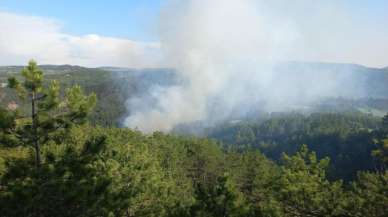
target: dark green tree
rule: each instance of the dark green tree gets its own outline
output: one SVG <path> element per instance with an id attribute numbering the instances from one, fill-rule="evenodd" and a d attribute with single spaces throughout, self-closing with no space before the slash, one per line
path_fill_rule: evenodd
<path id="1" fill-rule="evenodd" d="M 385 138 L 377 140 L 377 144 L 375 145 L 379 146 L 374 150 L 372 150 L 372 155 L 376 160 L 377 162 L 376 169 L 380 171 L 385 171 L 388 167 L 388 137 L 385 137 Z"/>
<path id="2" fill-rule="evenodd" d="M 0 193 L 0 212 L 2 216 L 29 216 L 33 217 L 56 216 L 106 216 L 111 205 L 109 202 L 115 194 L 110 189 L 112 178 L 108 172 L 111 167 L 103 162 L 102 154 L 105 148 L 105 137 L 93 138 L 85 144 L 81 151 L 77 151 L 74 147 L 70 146 L 66 147 L 64 152 L 59 155 L 51 151 L 45 152 L 43 156 L 47 159 L 38 171 L 30 165 L 31 158 L 23 159 L 19 159 L 8 162 L 8 169 L 5 175 L 2 177 L 1 182 L 6 188 Z"/>
<path id="3" fill-rule="evenodd" d="M 242 153 L 233 151 L 233 152 L 228 153 L 227 160 L 228 167 L 236 185 L 240 192 L 242 192 L 248 205 L 248 211 L 245 216 L 278 216 L 279 209 L 278 208 L 273 193 L 273 188 L 276 182 L 280 177 L 280 168 L 277 166 L 258 151 L 249 150 Z"/>
<path id="4" fill-rule="evenodd" d="M 377 147 L 373 150 L 372 151 L 371 155 L 375 158 L 376 162 L 376 169 L 379 171 L 385 171 L 388 167 L 388 114 L 382 118 L 382 121 L 381 128 L 377 133 L 375 141 Z"/>
<path id="5" fill-rule="evenodd" d="M 388 170 L 380 173 L 364 172 L 360 172 L 358 175 L 358 179 L 351 184 L 351 190 L 348 194 L 347 206 L 348 216 L 362 217 L 364 216 L 375 217 L 379 217 L 388 216 Z"/>
<path id="6" fill-rule="evenodd" d="M 329 164 L 329 158 L 318 160 L 314 152 L 309 152 L 307 146 L 303 145 L 300 151 L 293 156 L 284 155 L 283 158 L 284 165 L 282 168 L 282 176 L 279 181 L 279 188 L 274 190 L 278 193 L 278 199 L 282 204 L 286 216 L 343 216 L 344 211 L 342 202 L 343 202 L 344 195 L 342 189 L 342 183 L 339 181 L 335 182 L 331 182 L 326 179 L 326 170 Z"/>
<path id="7" fill-rule="evenodd" d="M 12 111 L 2 108 L 0 108 L 0 143 L 4 146 L 13 146 L 17 143 L 17 139 L 13 133 L 16 127 L 16 119 L 17 113 L 16 111 Z"/>
<path id="8" fill-rule="evenodd" d="M 48 84 L 44 83 L 44 76 L 42 72 L 35 61 L 31 60 L 25 68 L 21 72 L 22 82 L 14 77 L 8 78 L 9 87 L 15 90 L 21 101 L 26 102 L 30 104 L 30 111 L 28 115 L 18 117 L 18 124 L 12 133 L 18 137 L 22 144 L 30 145 L 34 148 L 35 154 L 35 163 L 36 167 L 40 167 L 41 161 L 41 145 L 55 138 L 52 134 L 57 134 L 63 129 L 67 129 L 75 123 L 81 123 L 85 121 L 87 116 L 95 105 L 96 101 L 96 97 L 94 93 L 86 97 L 83 92 L 80 86 L 75 86 L 66 90 L 62 98 L 59 83 L 55 79 Z"/>
<path id="9" fill-rule="evenodd" d="M 206 186 L 201 183 L 197 183 L 195 195 L 196 195 L 196 203 L 191 208 L 191 216 L 206 217 L 224 217 L 226 216 L 231 217 L 246 216 L 248 209 L 244 200 L 242 193 L 238 191 L 235 184 L 228 178 L 228 174 L 224 174 L 223 176 L 218 177 L 215 182 L 207 185 Z"/>

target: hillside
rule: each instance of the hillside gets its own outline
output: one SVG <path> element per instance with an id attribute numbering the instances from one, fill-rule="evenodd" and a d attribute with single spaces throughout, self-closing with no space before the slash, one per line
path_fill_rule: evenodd
<path id="1" fill-rule="evenodd" d="M 47 80 L 58 80 L 64 88 L 77 84 L 83 87 L 87 93 L 94 92 L 97 94 L 98 100 L 97 106 L 94 112 L 91 116 L 92 123 L 108 126 L 120 126 L 120 120 L 127 114 L 126 102 L 128 98 L 135 95 L 139 95 L 144 92 L 153 85 L 171 85 L 173 81 L 173 77 L 171 70 L 163 69 L 123 69 L 111 67 L 109 68 L 89 68 L 77 66 L 65 65 L 42 65 L 41 68 L 44 72 Z M 2 95 L 1 102 L 5 103 L 11 100 L 17 100 L 15 96 L 9 92 L 8 88 L 4 88 L 7 82 L 7 78 L 22 70 L 23 66 L 4 66 L 0 68 L 0 81 L 2 85 L 1 91 Z"/>
<path id="2" fill-rule="evenodd" d="M 203 138 L 178 134 L 183 132 L 145 134 L 136 130 L 115 127 L 119 118 L 126 114 L 125 101 L 132 97 L 146 97 L 152 87 L 173 85 L 180 82 L 170 70 L 142 70 L 106 68 L 92 69 L 67 66 L 49 66 L 52 74 L 47 74 L 44 81 L 33 60 L 24 75 L 17 75 L 17 79 L 26 79 L 28 83 L 21 83 L 14 79 L 9 80 L 11 89 L 2 87 L 2 105 L 0 109 L 0 212 L 4 217 L 25 216 L 39 217 L 46 216 L 145 216 L 188 217 L 196 216 L 217 217 L 275 216 L 282 217 L 307 216 L 364 216 L 381 217 L 387 214 L 388 193 L 386 188 L 388 180 L 386 149 L 388 126 L 388 116 L 381 118 L 358 112 L 329 112 L 306 114 L 277 112 L 256 114 L 244 120 L 230 121 L 203 129 Z M 11 100 L 16 100 L 15 92 L 22 96 L 31 95 L 31 106 L 21 104 L 21 109 L 3 108 Z M 61 81 L 63 88 L 79 83 L 88 93 L 97 92 L 99 102 L 96 106 L 96 95 L 84 94 L 79 87 L 69 88 L 66 94 L 54 84 L 47 85 L 52 78 Z M 333 103 L 344 103 L 341 99 L 326 99 Z M 7 75 L 16 75 L 12 72 L 1 75 L 4 82 Z"/>
<path id="3" fill-rule="evenodd" d="M 336 93 L 331 94 L 344 97 L 359 98 L 369 97 L 376 98 L 388 98 L 388 88 L 386 84 L 388 83 L 388 71 L 384 68 L 371 68 L 354 64 L 332 63 L 320 63 L 288 62 L 276 66 L 274 71 L 276 71 L 275 75 L 279 82 L 280 83 L 287 81 L 296 81 L 300 87 L 308 86 L 306 83 L 311 82 L 316 83 L 317 86 L 321 86 L 323 82 L 328 82 L 333 81 L 333 84 L 328 83 L 323 85 L 331 86 L 332 89 L 336 90 Z"/>
<path id="4" fill-rule="evenodd" d="M 85 88 L 87 92 L 95 92 L 99 100 L 95 112 L 92 116 L 92 122 L 106 126 L 120 126 L 122 119 L 131 112 L 131 108 L 127 108 L 126 104 L 127 100 L 134 97 L 143 98 L 149 98 L 152 89 L 156 87 L 164 87 L 173 85 L 181 82 L 172 69 L 135 69 L 112 67 L 88 68 L 79 66 L 63 65 L 41 65 L 41 69 L 45 72 L 47 80 L 55 79 L 60 81 L 65 88 L 71 85 L 78 84 Z M 341 92 L 336 92 L 336 96 L 323 98 L 316 101 L 313 105 L 309 105 L 310 112 L 319 111 L 333 112 L 334 111 L 359 111 L 368 113 L 372 113 L 379 116 L 384 115 L 388 110 L 388 68 L 379 69 L 350 64 L 316 63 L 288 62 L 276 66 L 274 77 L 280 85 L 287 82 L 291 79 L 296 79 L 300 80 L 298 90 L 290 88 L 289 92 L 299 93 L 297 91 L 303 90 L 307 82 L 320 82 L 316 75 L 340 80 L 341 89 L 333 86 Z M 2 66 L 0 69 L 0 81 L 5 87 L 7 77 L 21 70 L 23 66 Z M 6 94 L 3 98 L 3 102 L 11 100 L 16 100 L 14 96 Z M 303 108 L 302 104 L 297 106 Z M 298 110 L 297 107 L 291 109 Z"/>

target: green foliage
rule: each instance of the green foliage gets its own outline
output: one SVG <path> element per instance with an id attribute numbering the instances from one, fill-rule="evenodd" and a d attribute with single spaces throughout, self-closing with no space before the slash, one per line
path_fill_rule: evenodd
<path id="1" fill-rule="evenodd" d="M 387 205 L 388 207 L 388 171 L 385 171 L 381 173 L 359 172 L 357 181 L 353 182 L 351 186 L 352 190 L 348 194 L 348 204 L 347 208 L 349 216 L 360 216 L 381 217 L 388 215 Z"/>
<path id="2" fill-rule="evenodd" d="M 197 184 L 195 193 L 196 197 L 196 203 L 191 208 L 191 216 L 209 217 L 218 216 L 229 216 L 233 217 L 238 216 L 245 216 L 248 210 L 245 203 L 242 193 L 238 192 L 236 188 L 234 183 L 230 181 L 227 174 L 218 178 L 215 182 L 205 186 L 201 183 Z"/>
<path id="3" fill-rule="evenodd" d="M 13 77 L 8 79 L 9 87 L 15 90 L 21 100 L 30 104 L 30 111 L 24 115 L 12 116 L 6 115 L 6 111 L 1 111 L 1 117 L 8 118 L 6 124 L 6 130 L 3 130 L 2 135 L 7 134 L 7 137 L 3 136 L 1 143 L 6 145 L 10 143 L 8 139 L 11 135 L 19 140 L 12 143 L 17 144 L 22 144 L 34 147 L 36 159 L 35 162 L 38 167 L 41 163 L 40 154 L 40 146 L 49 142 L 64 139 L 58 136 L 63 132 L 60 130 L 66 130 L 75 124 L 80 124 L 84 122 L 96 103 L 96 97 L 94 93 L 86 97 L 78 85 L 68 89 L 63 99 L 60 98 L 60 87 L 58 82 L 54 80 L 47 86 L 44 86 L 44 77 L 42 72 L 35 61 L 31 60 L 25 68 L 21 72 L 23 83 Z M 11 126 L 11 124 L 16 122 L 15 119 L 19 119 L 18 123 Z"/>
<path id="4" fill-rule="evenodd" d="M 50 152 L 46 152 L 46 161 L 38 171 L 31 167 L 29 162 L 34 158 L 20 159 L 15 161 L 9 162 L 7 174 L 3 175 L 2 184 L 7 186 L 0 198 L 2 206 L 1 212 L 3 216 L 87 216 L 106 215 L 107 211 L 106 208 L 111 197 L 116 197 L 110 188 L 112 182 L 112 178 L 109 173 L 113 166 L 104 160 L 101 154 L 103 147 L 103 139 L 97 139 L 86 144 L 83 150 L 79 153 L 69 146 L 60 156 Z"/>
<path id="5" fill-rule="evenodd" d="M 35 61 L 31 61 L 18 78 L 9 78 L 9 85 L 26 105 L 20 109 L 0 109 L 0 215 L 5 217 L 24 216 L 36 217 L 61 216 L 118 216 L 129 217 L 133 216 L 178 217 L 192 216 L 205 217 L 242 217 L 347 216 L 367 216 L 378 217 L 387 216 L 388 194 L 388 173 L 385 167 L 372 171 L 368 161 L 374 162 L 371 153 L 384 164 L 386 138 L 385 121 L 380 129 L 374 117 L 357 114 L 314 114 L 307 116 L 292 114 L 288 116 L 274 117 L 259 123 L 239 123 L 211 132 L 230 145 L 222 145 L 210 139 L 159 133 L 148 135 L 128 129 L 110 128 L 88 125 L 86 121 L 96 103 L 96 94 L 86 95 L 78 85 L 61 90 L 59 82 L 52 79 L 45 80 Z M 333 170 L 359 172 L 352 182 L 344 184 L 338 176 L 327 177 Z M 33 166 L 37 153 L 41 154 L 41 163 L 38 168 Z M 31 150 L 31 145 L 42 149 Z M 304 142 L 310 145 L 308 149 Z"/>
<path id="6" fill-rule="evenodd" d="M 207 136 L 223 141 L 226 146 L 236 149 L 244 149 L 247 147 L 258 149 L 270 158 L 276 161 L 280 161 L 283 152 L 290 154 L 295 154 L 302 144 L 309 144 L 309 148 L 315 152 L 319 158 L 330 157 L 331 163 L 328 169 L 328 175 L 329 179 L 342 179 L 347 182 L 356 178 L 357 171 L 362 170 L 373 170 L 375 167 L 375 161 L 371 155 L 371 151 L 377 148 L 374 139 L 377 133 L 380 129 L 380 119 L 372 116 L 359 113 L 315 113 L 306 116 L 301 114 L 287 113 L 278 116 L 274 115 L 265 120 L 257 121 L 245 121 L 235 124 L 226 124 L 212 128 Z"/>
<path id="7" fill-rule="evenodd" d="M 229 173 L 239 192 L 241 192 L 244 198 L 247 210 L 244 216 L 277 216 L 278 208 L 272 191 L 275 184 L 280 177 L 281 173 L 280 168 L 275 164 L 269 160 L 258 151 L 248 150 L 242 153 L 233 151 L 229 152 L 226 160 Z"/>
<path id="8" fill-rule="evenodd" d="M 78 85 L 84 90 L 86 94 L 96 93 L 98 100 L 94 109 L 87 118 L 90 123 L 94 125 L 101 125 L 106 127 L 121 126 L 123 117 L 127 115 L 128 111 L 125 103 L 131 96 L 139 96 L 147 92 L 153 85 L 164 86 L 173 84 L 176 78 L 173 72 L 169 69 L 120 69 L 98 68 L 87 68 L 78 66 L 64 65 L 57 66 L 53 65 L 40 65 L 39 67 L 44 73 L 43 86 L 48 87 L 53 80 L 59 81 L 61 88 L 60 94 L 62 97 L 65 93 L 64 90 L 73 86 Z M 15 92 L 8 89 L 0 87 L 0 106 L 7 106 L 7 102 L 14 101 L 20 105 L 20 109 L 23 113 L 30 110 L 28 105 L 23 104 L 17 96 Z M 9 76 L 13 76 L 16 80 L 21 81 L 24 77 L 19 73 L 24 67 L 0 67 L 0 82 L 4 84 Z"/>
<path id="9" fill-rule="evenodd" d="M 372 151 L 372 155 L 376 160 L 377 165 L 376 165 L 379 170 L 382 171 L 386 170 L 388 167 L 388 114 L 382 118 L 382 125 L 381 129 L 379 133 L 377 133 L 375 140 L 377 147 Z"/>
<path id="10" fill-rule="evenodd" d="M 13 133 L 13 131 L 16 127 L 16 120 L 17 112 L 13 111 L 10 111 L 3 108 L 0 108 L 0 144 L 2 144 L 6 146 L 13 146 L 18 143 L 17 139 Z"/>
<path id="11" fill-rule="evenodd" d="M 376 158 L 377 162 L 377 168 L 378 166 L 379 170 L 384 171 L 387 167 L 388 169 L 388 139 L 386 136 L 385 138 L 378 141 L 377 144 L 378 145 L 377 149 L 373 150 L 372 152 L 372 156 Z"/>
<path id="12" fill-rule="evenodd" d="M 90 113 L 96 103 L 96 96 L 97 95 L 93 94 L 90 96 L 85 96 L 80 86 L 77 85 L 72 88 L 67 90 L 66 93 L 66 105 L 67 105 L 70 112 L 79 116 L 83 117 Z"/>
<path id="13" fill-rule="evenodd" d="M 318 160 L 314 152 L 309 152 L 306 146 L 302 146 L 301 150 L 293 156 L 284 155 L 283 158 L 284 164 L 282 167 L 282 176 L 279 181 L 278 192 L 278 197 L 282 204 L 284 212 L 287 216 L 339 216 L 343 215 L 342 202 L 344 199 L 342 187 L 342 183 L 340 181 L 331 183 L 325 178 L 325 171 L 329 164 L 329 159 Z"/>
<path id="14" fill-rule="evenodd" d="M 304 145 L 295 155 L 284 155 L 282 165 L 277 165 L 256 150 L 222 150 L 218 144 L 211 140 L 170 135 L 159 133 L 148 135 L 126 129 L 93 127 L 85 125 L 72 128 L 59 145 L 53 142 L 42 147 L 42 166 L 38 172 L 31 164 L 34 160 L 33 154 L 25 149 L 12 148 L 0 149 L 1 164 L 0 171 L 0 211 L 3 216 L 180 216 L 245 216 L 364 216 L 372 212 L 370 216 L 384 216 L 387 199 L 387 173 L 360 173 L 359 179 L 349 186 L 344 186 L 341 181 L 328 181 L 325 174 L 330 162 L 327 158 L 320 159 Z"/>

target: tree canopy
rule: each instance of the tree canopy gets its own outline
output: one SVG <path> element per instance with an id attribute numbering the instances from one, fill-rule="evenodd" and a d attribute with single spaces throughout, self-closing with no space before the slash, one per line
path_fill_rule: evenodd
<path id="1" fill-rule="evenodd" d="M 222 143 L 213 139 L 162 133 L 144 134 L 135 130 L 121 128 L 96 126 L 87 122 L 97 99 L 94 94 L 85 94 L 79 85 L 62 90 L 58 81 L 45 82 L 43 73 L 34 61 L 30 61 L 19 77 L 9 79 L 9 87 L 16 92 L 29 109 L 10 107 L 0 109 L 0 214 L 5 217 L 24 216 L 32 217 L 81 216 L 85 217 L 112 216 L 220 217 L 272 216 L 276 217 L 313 216 L 319 217 L 360 216 L 383 217 L 388 216 L 388 173 L 385 166 L 385 155 L 386 133 L 384 121 L 380 126 L 374 118 L 351 114 L 343 115 L 316 114 L 309 117 L 297 116 L 288 120 L 284 118 L 269 120 L 260 125 L 249 125 L 233 128 L 237 133 L 232 135 L 230 141 Z M 367 154 L 377 167 L 355 167 L 344 164 Z M 331 173 L 336 169 L 356 171 L 357 175 L 345 181 Z M 273 140 L 275 149 L 282 145 L 287 147 L 283 153 L 276 153 L 264 148 L 269 146 L 255 142 Z M 324 153 L 331 153 L 335 146 L 339 154 L 328 156 Z M 302 141 L 313 142 L 313 145 L 302 145 Z M 270 158 L 271 153 L 280 156 Z"/>

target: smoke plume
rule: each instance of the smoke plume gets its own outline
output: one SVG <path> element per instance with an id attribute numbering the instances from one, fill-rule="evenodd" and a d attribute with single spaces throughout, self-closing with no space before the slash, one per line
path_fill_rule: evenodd
<path id="1" fill-rule="evenodd" d="M 305 66 L 288 62 L 291 61 L 329 61 L 333 59 L 347 61 L 347 52 L 336 49 L 336 42 L 340 41 L 345 43 L 344 47 L 353 45 L 346 43 L 346 38 L 350 36 L 342 33 L 350 31 L 350 19 L 338 1 L 318 1 L 300 0 L 292 1 L 276 0 L 272 1 L 260 0 L 191 0 L 177 1 L 167 3 L 161 13 L 160 34 L 162 48 L 166 56 L 167 64 L 176 70 L 181 82 L 177 85 L 164 88 L 154 88 L 150 94 L 155 101 L 136 99 L 130 100 L 131 114 L 125 121 L 126 126 L 139 129 L 146 132 L 167 131 L 180 124 L 202 121 L 214 122 L 228 118 L 231 114 L 247 112 L 256 108 L 272 111 L 280 110 L 302 103 L 307 103 L 319 97 L 345 95 L 350 96 L 355 93 L 344 91 L 346 76 L 334 74 L 331 69 L 322 69 L 319 64 Z M 290 68 L 294 69 L 291 74 Z"/>

